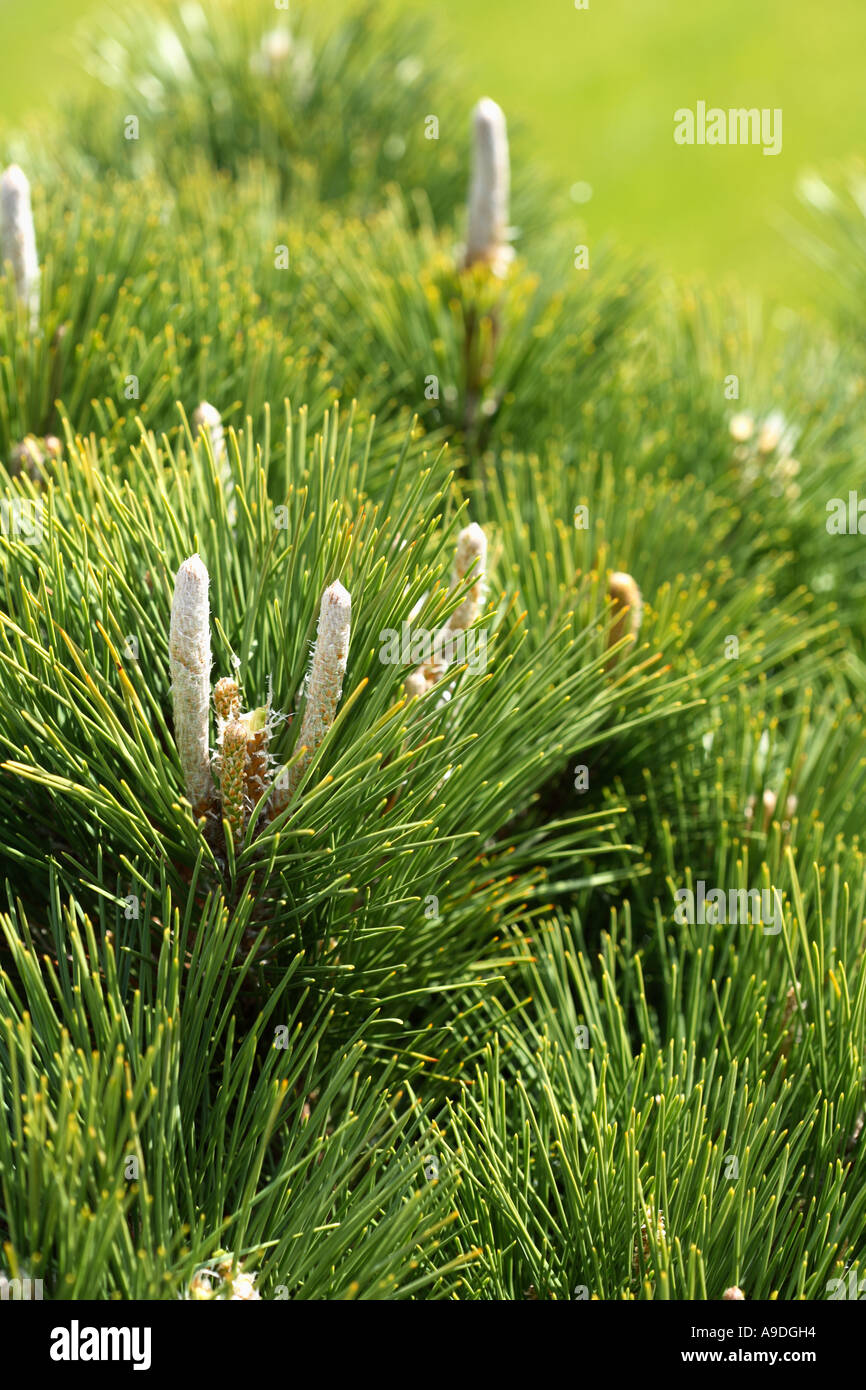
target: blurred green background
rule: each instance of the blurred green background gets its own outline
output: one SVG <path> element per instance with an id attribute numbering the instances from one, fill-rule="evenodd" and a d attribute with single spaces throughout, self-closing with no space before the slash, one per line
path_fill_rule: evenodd
<path id="1" fill-rule="evenodd" d="M 422 0 L 382 0 L 431 14 L 475 83 L 466 104 L 485 92 L 522 120 L 535 139 L 539 157 L 567 187 L 589 185 L 592 197 L 575 208 L 594 239 L 608 233 L 665 269 L 738 282 L 801 305 L 815 301 L 813 274 L 779 229 L 785 216 L 796 211 L 795 184 L 800 173 L 816 168 L 826 171 L 866 149 L 866 102 L 863 98 L 862 62 L 866 46 L 866 2 L 860 0 L 606 0 L 589 0 L 588 10 L 577 10 L 572 0 Z M 0 121 L 6 127 L 32 110 L 50 105 L 60 91 L 89 80 L 70 38 L 84 19 L 95 34 L 105 0 L 0 0 Z M 784 147 L 778 157 L 765 157 L 759 147 L 678 147 L 673 142 L 673 111 L 701 100 L 717 106 L 782 107 Z M 339 9 L 344 0 L 315 0 L 318 9 Z M 273 9 L 272 0 L 248 0 L 250 4 Z"/>

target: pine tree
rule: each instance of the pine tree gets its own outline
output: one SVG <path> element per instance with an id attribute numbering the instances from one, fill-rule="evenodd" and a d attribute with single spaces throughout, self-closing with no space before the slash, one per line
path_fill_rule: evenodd
<path id="1" fill-rule="evenodd" d="M 815 1299 L 866 1260 L 864 863 L 859 812 L 866 791 L 864 565 L 856 537 L 828 534 L 826 502 L 856 489 L 863 421 L 862 346 L 848 324 L 766 323 L 735 299 L 659 285 L 620 252 L 569 278 L 570 227 L 497 103 L 468 90 L 425 33 L 362 9 L 332 38 L 312 5 L 281 27 L 230 0 L 194 26 L 187 6 L 166 23 L 145 10 L 118 23 L 123 72 L 46 121 L 0 189 L 5 263 L 0 295 L 0 855 L 7 892 L 0 920 L 0 1250 L 8 1276 L 38 1275 L 54 1298 Z M 123 140 L 128 79 L 147 140 Z M 743 398 L 722 392 L 735 336 Z M 427 111 L 439 111 L 438 140 L 424 137 Z"/>

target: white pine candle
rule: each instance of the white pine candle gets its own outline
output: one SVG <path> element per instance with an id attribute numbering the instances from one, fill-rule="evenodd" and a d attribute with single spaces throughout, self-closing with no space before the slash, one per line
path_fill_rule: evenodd
<path id="1" fill-rule="evenodd" d="M 170 660 L 175 736 L 185 781 L 187 795 L 197 817 L 206 811 L 213 798 L 213 786 L 209 750 L 209 721 L 211 657 L 209 625 L 208 572 L 200 557 L 196 554 L 184 561 L 176 576 L 170 628 Z"/>
<path id="2" fill-rule="evenodd" d="M 444 626 L 434 635 L 432 655 L 405 678 L 404 689 L 409 697 L 423 694 L 442 679 L 453 658 L 455 634 L 466 630 L 476 619 L 483 604 L 485 572 L 487 560 L 487 538 L 480 525 L 474 522 L 459 532 L 456 547 L 453 584 L 458 584 L 472 571 L 473 583 L 466 596 Z"/>
<path id="3" fill-rule="evenodd" d="M 270 77 L 276 77 L 287 65 L 292 52 L 292 35 L 286 27 L 277 27 L 264 35 L 261 42 L 258 67 Z"/>
<path id="4" fill-rule="evenodd" d="M 192 421 L 194 434 L 204 433 L 208 436 L 217 472 L 226 500 L 226 511 L 229 524 L 234 527 L 236 521 L 236 500 L 234 496 L 234 482 L 226 446 L 224 428 L 220 412 L 217 408 L 207 401 L 202 401 L 193 413 Z"/>
<path id="5" fill-rule="evenodd" d="M 514 253 L 507 241 L 509 217 L 510 177 L 509 151 L 505 116 L 498 104 L 489 98 L 483 98 L 475 107 L 473 115 L 473 161 L 468 203 L 468 223 L 465 262 L 467 268 L 479 261 L 488 264 L 496 275 L 503 275 Z"/>
<path id="6" fill-rule="evenodd" d="M 306 701 L 297 746 L 306 749 L 287 776 L 277 780 L 273 796 L 274 815 L 284 809 L 334 720 L 346 671 L 351 625 L 351 597 L 341 583 L 335 582 L 324 591 L 321 601 L 316 640 L 306 693 Z"/>
<path id="7" fill-rule="evenodd" d="M 29 313 L 30 332 L 34 333 L 38 326 L 40 301 L 39 282 L 39 268 L 32 212 L 29 181 L 19 166 L 11 165 L 4 172 L 0 181 L 0 250 L 3 262 L 12 262 L 17 298 Z"/>
<path id="8" fill-rule="evenodd" d="M 211 448 L 215 462 L 219 465 L 225 454 L 225 445 L 223 424 L 219 410 L 207 401 L 202 401 L 193 413 L 193 424 L 195 432 L 206 431 L 210 437 Z"/>
<path id="9" fill-rule="evenodd" d="M 474 582 L 466 597 L 451 616 L 448 625 L 452 631 L 465 630 L 474 622 L 480 611 L 483 600 L 484 577 L 487 560 L 487 539 L 481 526 L 473 522 L 458 534 L 455 562 L 455 577 L 457 582 L 461 581 L 472 571 Z"/>

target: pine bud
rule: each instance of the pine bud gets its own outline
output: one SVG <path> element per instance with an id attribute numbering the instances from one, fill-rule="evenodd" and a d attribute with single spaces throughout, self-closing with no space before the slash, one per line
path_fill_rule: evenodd
<path id="1" fill-rule="evenodd" d="M 10 465 L 10 472 L 14 475 L 24 471 L 35 481 L 39 479 L 41 470 L 46 460 L 46 454 L 39 439 L 35 436 L 29 435 L 23 440 L 14 446 L 11 452 Z"/>
<path id="2" fill-rule="evenodd" d="M 755 424 L 753 417 L 748 412 L 741 412 L 734 415 L 730 421 L 729 428 L 731 436 L 736 442 L 741 443 L 747 442 L 752 436 L 754 432 Z"/>
<path id="3" fill-rule="evenodd" d="M 196 1273 L 190 1282 L 188 1292 L 188 1299 L 195 1301 L 211 1301 L 215 1296 L 215 1287 L 214 1280 L 218 1277 L 208 1270 L 201 1270 Z"/>
<path id="4" fill-rule="evenodd" d="M 209 437 L 215 462 L 219 463 L 225 454 L 224 430 L 220 413 L 213 405 L 206 401 L 202 401 L 194 412 L 192 421 L 195 433 L 206 432 Z"/>
<path id="5" fill-rule="evenodd" d="M 286 27 L 278 27 L 263 35 L 257 60 L 254 65 L 255 71 L 260 71 L 271 77 L 276 77 L 287 64 L 292 52 L 292 35 Z"/>
<path id="6" fill-rule="evenodd" d="M 209 626 L 208 573 L 199 555 L 193 555 L 182 564 L 176 576 L 170 628 L 170 660 L 175 736 L 185 781 L 186 793 L 197 817 L 205 813 L 213 797 L 213 781 L 211 773 L 208 740 L 211 660 Z"/>
<path id="7" fill-rule="evenodd" d="M 261 1301 L 261 1295 L 255 1288 L 255 1274 L 241 1272 L 230 1281 L 231 1291 L 228 1301 Z"/>
<path id="8" fill-rule="evenodd" d="M 786 423 L 783 415 L 778 411 L 773 411 L 762 424 L 759 433 L 757 447 L 759 452 L 763 454 L 773 453 L 781 443 L 786 431 Z"/>
<path id="9" fill-rule="evenodd" d="M 243 720 L 234 720 L 223 730 L 220 770 L 223 817 L 228 824 L 231 836 L 236 848 L 240 845 L 244 835 L 246 816 L 246 778 L 248 730 Z"/>
<path id="10" fill-rule="evenodd" d="M 233 1256 L 222 1261 L 215 1270 L 205 1268 L 198 1271 L 189 1284 L 188 1299 L 198 1301 L 225 1300 L 232 1301 L 261 1300 L 261 1295 L 255 1288 L 256 1272 L 247 1272 L 237 1268 Z"/>
<path id="11" fill-rule="evenodd" d="M 473 523 L 462 530 L 458 536 L 455 563 L 456 580 L 460 583 L 472 570 L 474 582 L 467 596 L 451 616 L 447 624 L 452 631 L 464 630 L 471 626 L 479 614 L 483 600 L 485 569 L 487 558 L 487 539 L 480 525 Z"/>
<path id="12" fill-rule="evenodd" d="M 645 1264 L 650 1261 L 652 1254 L 652 1249 L 646 1223 L 641 1225 L 640 1236 L 640 1248 Z M 663 1244 L 666 1238 L 666 1231 L 664 1214 L 660 1212 L 655 1215 L 655 1236 L 657 1244 Z M 634 1243 L 633 1254 L 633 1268 L 636 1273 L 639 1268 L 639 1252 L 638 1239 L 636 1238 Z"/>
<path id="13" fill-rule="evenodd" d="M 0 181 L 0 250 L 3 262 L 12 262 L 17 299 L 28 310 L 30 333 L 35 333 L 38 327 L 40 301 L 39 282 L 39 268 L 31 203 L 29 182 L 19 166 L 11 165 L 4 172 Z"/>
<path id="14" fill-rule="evenodd" d="M 472 523 L 458 534 L 455 558 L 453 584 L 458 584 L 472 571 L 474 581 L 467 595 L 443 627 L 435 634 L 431 656 L 407 676 L 404 686 L 406 694 L 411 696 L 424 694 L 443 677 L 452 660 L 455 634 L 465 630 L 476 620 L 483 602 L 487 545 L 485 533 L 478 524 Z"/>
<path id="15" fill-rule="evenodd" d="M 507 244 L 510 180 L 509 155 L 506 122 L 501 108 L 489 98 L 484 98 L 476 105 L 473 115 L 474 144 L 473 149 L 473 163 L 468 204 L 468 231 L 464 265 L 468 268 L 477 262 L 487 263 L 497 276 L 503 276 L 513 256 L 513 249 Z"/>
<path id="16" fill-rule="evenodd" d="M 236 500 L 234 496 L 234 482 L 226 446 L 224 429 L 220 413 L 213 405 L 206 401 L 202 401 L 193 413 L 192 421 L 194 434 L 204 433 L 208 437 L 216 469 L 226 500 L 226 511 L 229 524 L 234 526 L 236 521 Z"/>
<path id="17" fill-rule="evenodd" d="M 213 695 L 215 709 L 219 726 L 224 725 L 238 718 L 240 713 L 240 696 L 238 682 L 232 677 L 225 677 L 216 682 Z"/>
<path id="18" fill-rule="evenodd" d="M 220 783 L 222 775 L 222 746 L 225 729 L 232 722 L 241 718 L 241 702 L 239 685 L 234 677 L 224 677 L 216 682 L 213 693 L 216 727 L 216 752 L 211 762 L 213 776 Z"/>
<path id="19" fill-rule="evenodd" d="M 269 711 L 266 705 L 242 717 L 247 730 L 247 757 L 245 773 L 245 791 L 250 809 L 254 808 L 265 793 L 268 785 L 269 743 Z"/>
<path id="20" fill-rule="evenodd" d="M 614 620 L 608 634 L 607 645 L 611 649 L 627 635 L 632 643 L 636 640 L 641 625 L 643 608 L 642 597 L 639 589 L 633 578 L 625 572 L 614 572 L 610 578 L 608 592 L 613 610 Z M 617 653 L 609 664 L 609 668 L 616 663 L 622 653 Z"/>
<path id="21" fill-rule="evenodd" d="M 349 593 L 339 582 L 334 582 L 322 595 L 315 647 L 307 685 L 306 702 L 297 747 L 306 749 L 285 778 L 279 779 L 275 785 L 273 806 L 275 815 L 284 809 L 334 720 L 346 670 L 350 634 L 351 600 Z"/>
<path id="22" fill-rule="evenodd" d="M 429 683 L 426 676 L 424 667 L 419 667 L 406 678 L 404 685 L 405 692 L 410 697 L 424 694 L 429 688 Z"/>
<path id="23" fill-rule="evenodd" d="M 257 1276 L 255 1272 L 249 1272 L 238 1268 L 233 1256 L 222 1261 L 217 1267 L 217 1276 L 222 1282 L 219 1292 L 230 1301 L 261 1300 L 261 1295 L 255 1289 L 255 1280 Z"/>

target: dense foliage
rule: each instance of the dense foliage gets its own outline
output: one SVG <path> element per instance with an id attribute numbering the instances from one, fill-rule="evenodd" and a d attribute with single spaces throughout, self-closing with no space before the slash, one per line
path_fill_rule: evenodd
<path id="1" fill-rule="evenodd" d="M 230 1289 L 232 1269 L 254 1271 L 263 1298 L 718 1298 L 732 1285 L 754 1298 L 827 1298 L 827 1282 L 866 1262 L 864 861 L 859 838 L 866 766 L 863 725 L 866 572 L 859 535 L 828 530 L 828 503 L 856 491 L 864 441 L 864 361 L 849 309 L 866 294 L 863 199 L 813 191 L 810 249 L 847 268 L 839 322 L 816 323 L 657 279 L 565 217 L 524 142 L 512 144 L 517 255 L 502 278 L 461 258 L 475 97 L 427 35 L 362 8 L 339 27 L 239 2 L 129 20 L 93 57 L 102 86 L 7 151 L 29 174 L 42 277 L 35 325 L 6 265 L 0 324 L 0 858 L 6 889 L 0 924 L 0 1246 L 7 1275 L 42 1277 L 47 1298 L 173 1298 Z M 272 700 L 274 768 L 293 762 L 321 592 L 336 579 L 352 594 L 352 634 L 339 712 L 283 816 L 252 816 L 240 843 L 204 833 L 186 797 L 173 726 L 168 634 L 175 573 L 196 552 L 209 570 L 213 679 L 235 673 L 250 709 Z M 404 692 L 413 660 L 382 661 L 383 632 L 440 628 L 467 593 L 448 578 L 457 535 L 470 520 L 487 534 L 486 597 L 472 629 L 487 642 L 485 663 L 458 665 L 420 698 Z M 770 893 L 774 916 L 680 921 L 678 892 L 709 888 Z M 624 640 L 608 593 L 611 570 L 634 576 L 645 602 L 637 641 Z M 203 398 L 220 409 L 226 448 L 189 422 Z"/>

